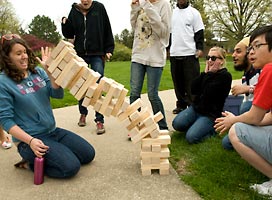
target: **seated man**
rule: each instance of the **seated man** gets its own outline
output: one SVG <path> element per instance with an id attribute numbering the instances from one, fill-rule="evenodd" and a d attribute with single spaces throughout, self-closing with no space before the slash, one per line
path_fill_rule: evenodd
<path id="1" fill-rule="evenodd" d="M 254 90 L 254 99 L 250 110 L 238 116 L 236 116 L 229 112 L 225 112 L 222 117 L 216 119 L 215 124 L 216 131 L 220 131 L 220 135 L 229 129 L 229 138 L 234 148 L 240 155 L 244 159 L 252 166 L 262 173 L 267 176 L 270 180 L 261 184 L 254 184 L 249 187 L 255 190 L 260 194 L 272 196 L 272 139 L 272 115 L 271 111 L 272 107 L 272 32 L 272 25 L 267 26 L 255 30 L 252 34 L 250 39 L 249 58 L 255 69 L 262 69 L 258 82 Z M 270 113 L 266 111 L 270 109 Z"/>
<path id="2" fill-rule="evenodd" d="M 249 45 L 249 37 L 246 37 L 236 44 L 233 54 L 232 54 L 234 65 L 235 70 L 240 71 L 244 71 L 244 74 L 242 78 L 242 84 L 233 86 L 231 90 L 231 91 L 233 95 L 237 95 L 244 94 L 245 98 L 245 101 L 241 104 L 239 114 L 241 114 L 247 111 L 251 108 L 252 104 L 255 85 L 257 84 L 260 71 L 260 69 L 254 69 L 251 63 L 249 62 L 247 49 Z M 229 138 L 227 134 L 222 140 L 222 144 L 223 148 L 229 150 L 233 150 L 233 148 L 229 140 Z"/>

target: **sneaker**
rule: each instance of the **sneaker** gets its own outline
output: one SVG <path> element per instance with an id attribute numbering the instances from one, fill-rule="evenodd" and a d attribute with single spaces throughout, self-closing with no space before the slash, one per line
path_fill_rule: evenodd
<path id="1" fill-rule="evenodd" d="M 82 127 L 86 126 L 86 116 L 87 115 L 81 114 L 78 124 L 78 126 Z"/>
<path id="2" fill-rule="evenodd" d="M 12 143 L 8 141 L 5 141 L 1 144 L 4 149 L 8 149 L 12 147 Z"/>
<path id="3" fill-rule="evenodd" d="M 254 184 L 250 186 L 250 189 L 252 189 L 262 195 L 267 195 L 272 196 L 272 179 L 269 181 L 265 182 L 261 184 Z"/>
<path id="4" fill-rule="evenodd" d="M 96 124 L 97 128 L 97 129 L 96 131 L 97 135 L 101 135 L 101 134 L 105 133 L 105 129 L 103 123 L 98 121 Z"/>

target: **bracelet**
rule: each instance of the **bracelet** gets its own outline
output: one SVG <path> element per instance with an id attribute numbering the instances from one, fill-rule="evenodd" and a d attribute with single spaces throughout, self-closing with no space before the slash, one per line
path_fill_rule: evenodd
<path id="1" fill-rule="evenodd" d="M 33 139 L 35 139 L 33 136 L 29 142 L 29 146 L 30 146 Z"/>

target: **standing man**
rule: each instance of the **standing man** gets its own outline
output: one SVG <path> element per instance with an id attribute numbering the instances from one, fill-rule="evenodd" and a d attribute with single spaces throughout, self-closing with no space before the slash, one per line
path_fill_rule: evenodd
<path id="1" fill-rule="evenodd" d="M 245 101 L 243 102 L 242 103 L 240 107 L 239 114 L 243 114 L 243 113 L 248 111 L 251 108 L 254 95 L 255 84 L 256 85 L 257 84 L 260 72 L 260 69 L 255 69 L 250 62 L 248 58 L 248 54 L 247 49 L 249 46 L 249 37 L 246 37 L 239 42 L 235 45 L 233 54 L 232 54 L 234 65 L 235 70 L 240 71 L 244 71 L 244 74 L 242 78 L 242 84 L 236 85 L 232 87 L 231 91 L 233 95 L 237 95 L 244 94 L 245 96 Z M 232 150 L 233 148 L 232 144 L 230 143 L 228 135 L 227 135 L 223 138 L 222 142 L 223 148 L 228 150 Z"/>
<path id="2" fill-rule="evenodd" d="M 204 25 L 199 11 L 189 5 L 189 0 L 177 0 L 177 7 L 174 9 L 172 19 L 172 27 L 170 43 L 170 54 L 171 72 L 174 85 L 175 93 L 177 98 L 176 107 L 173 111 L 173 114 L 177 114 L 181 111 L 185 109 L 192 103 L 193 99 L 191 92 L 191 84 L 192 80 L 200 75 L 200 66 L 198 58 L 203 55 L 204 39 Z"/>
<path id="3" fill-rule="evenodd" d="M 105 60 L 110 59 L 114 50 L 114 41 L 111 27 L 109 19 L 104 5 L 96 1 L 88 0 L 81 0 L 80 3 L 74 3 L 70 12 L 68 18 L 64 17 L 62 19 L 62 32 L 64 36 L 69 39 L 74 39 L 74 43 L 75 49 L 78 55 L 83 58 L 86 63 L 91 66 L 91 69 L 99 73 L 103 76 L 104 72 Z M 96 111 L 95 116 L 95 120 L 97 128 L 97 134 L 101 134 L 105 133 L 104 122 L 104 116 Z M 88 111 L 86 107 L 82 106 L 83 99 L 78 102 L 79 107 L 80 117 L 78 124 L 80 126 L 86 126 L 86 118 Z"/>
<path id="4" fill-rule="evenodd" d="M 137 0 L 132 0 L 131 9 L 131 14 L 130 19 L 132 28 L 134 31 L 134 37 L 131 62 L 130 84 L 131 88 L 130 97 L 130 103 L 132 103 L 140 97 L 145 75 L 147 75 L 147 81 L 148 97 L 152 107 L 153 113 L 161 112 L 163 114 L 164 118 L 158 122 L 159 128 L 162 129 L 168 129 L 165 116 L 164 108 L 161 100 L 158 94 L 158 90 L 163 70 L 166 63 L 166 47 L 168 46 L 170 33 L 170 27 L 171 15 L 172 13 L 170 4 L 168 0 L 145 0 L 141 1 Z"/>

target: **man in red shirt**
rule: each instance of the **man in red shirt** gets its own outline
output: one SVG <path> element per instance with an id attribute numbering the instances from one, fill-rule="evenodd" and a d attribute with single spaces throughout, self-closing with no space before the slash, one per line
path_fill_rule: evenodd
<path id="1" fill-rule="evenodd" d="M 272 107 L 272 35 L 272 25 L 267 26 L 255 30 L 250 37 L 249 58 L 254 67 L 258 69 L 262 69 L 259 79 L 254 91 L 254 97 L 253 104 L 250 110 L 238 116 L 234 116 L 232 113 L 226 112 L 222 113 L 223 117 L 217 118 L 216 121 L 215 127 L 221 134 L 229 129 L 229 137 L 232 144 L 235 149 L 241 156 L 244 159 L 251 165 L 269 178 L 271 180 L 260 184 L 254 184 L 249 187 L 255 190 L 260 194 L 272 196 L 272 115 L 271 111 Z M 270 110 L 270 112 L 266 111 Z"/>

